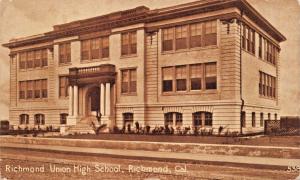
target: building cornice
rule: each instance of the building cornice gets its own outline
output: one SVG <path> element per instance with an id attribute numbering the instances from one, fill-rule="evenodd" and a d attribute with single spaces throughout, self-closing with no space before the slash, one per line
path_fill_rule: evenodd
<path id="1" fill-rule="evenodd" d="M 202 0 L 194 2 L 183 4 L 166 8 L 150 10 L 146 7 L 142 6 L 132 9 L 124 11 L 120 11 L 97 17 L 81 20 L 59 25 L 55 25 L 53 31 L 47 32 L 39 36 L 14 40 L 2 45 L 8 48 L 13 48 L 33 44 L 46 42 L 50 42 L 56 39 L 72 36 L 81 36 L 85 34 L 90 33 L 107 30 L 110 31 L 114 28 L 122 27 L 140 23 L 148 23 L 181 17 L 223 9 L 233 7 L 235 7 L 239 9 L 254 22 L 258 24 L 262 29 L 270 34 L 273 38 L 279 42 L 285 41 L 287 39 L 245 0 Z M 224 14 L 224 18 L 229 15 Z"/>

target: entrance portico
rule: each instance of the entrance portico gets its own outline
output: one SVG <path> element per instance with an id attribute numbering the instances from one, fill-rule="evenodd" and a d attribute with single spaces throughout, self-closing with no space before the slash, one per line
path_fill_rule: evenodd
<path id="1" fill-rule="evenodd" d="M 115 78 L 115 65 L 106 64 L 104 65 L 90 67 L 78 68 L 70 68 L 69 71 L 69 115 L 67 119 L 67 125 L 76 125 L 80 121 L 85 119 L 85 118 L 101 116 L 101 124 L 106 124 L 111 128 L 114 124 L 112 115 L 113 97 L 115 85 L 114 86 Z"/>

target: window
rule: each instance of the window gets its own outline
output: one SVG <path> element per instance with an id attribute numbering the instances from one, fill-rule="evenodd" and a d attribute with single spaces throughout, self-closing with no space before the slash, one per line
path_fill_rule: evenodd
<path id="1" fill-rule="evenodd" d="M 21 114 L 19 117 L 19 124 L 21 125 L 25 124 L 29 124 L 29 115 L 27 114 Z"/>
<path id="2" fill-rule="evenodd" d="M 252 112 L 252 127 L 255 127 L 256 125 L 256 116 L 255 112 Z"/>
<path id="3" fill-rule="evenodd" d="M 69 43 L 62 43 L 64 44 L 60 44 L 59 47 L 59 63 L 63 63 L 61 64 L 71 62 L 71 44 Z"/>
<path id="4" fill-rule="evenodd" d="M 44 125 L 45 123 L 45 115 L 43 114 L 35 114 L 34 119 L 34 124 L 37 125 Z"/>
<path id="5" fill-rule="evenodd" d="M 45 79 L 43 80 L 39 80 L 21 81 L 19 83 L 19 99 L 25 99 L 42 98 L 47 98 L 47 80 Z"/>
<path id="6" fill-rule="evenodd" d="M 26 69 L 26 67 L 27 53 L 25 52 L 21 53 L 20 52 L 19 66 L 20 69 Z"/>
<path id="7" fill-rule="evenodd" d="M 186 91 L 186 80 L 187 82 L 186 78 L 187 80 L 186 66 L 177 66 L 175 70 L 176 70 L 176 91 Z"/>
<path id="8" fill-rule="evenodd" d="M 163 31 L 163 41 L 162 45 L 163 51 L 168 51 L 173 50 L 173 46 L 174 32 L 173 28 L 169 28 L 161 30 Z"/>
<path id="9" fill-rule="evenodd" d="M 27 97 L 25 98 L 29 99 L 33 98 L 33 85 L 34 81 L 27 81 L 27 94 L 26 92 Z"/>
<path id="10" fill-rule="evenodd" d="M 21 69 L 32 68 L 36 68 L 40 67 L 47 66 L 47 49 L 41 49 L 39 50 L 34 50 L 20 53 L 19 64 L 19 68 Z"/>
<path id="11" fill-rule="evenodd" d="M 188 28 L 188 26 L 186 25 L 182 26 L 179 26 L 175 28 L 176 45 L 176 50 L 182 49 L 186 49 L 188 47 L 187 44 Z"/>
<path id="12" fill-rule="evenodd" d="M 176 126 L 182 126 L 183 119 L 182 118 L 182 113 L 172 112 L 168 112 L 170 113 L 166 113 L 164 114 L 165 118 L 165 125 L 172 126 L 173 126 L 173 121 Z"/>
<path id="13" fill-rule="evenodd" d="M 259 35 L 259 58 L 262 58 L 262 37 L 263 36 Z"/>
<path id="14" fill-rule="evenodd" d="M 213 122 L 212 113 L 208 112 L 196 112 L 194 113 L 193 114 L 193 123 L 195 127 L 200 126 L 212 126 L 212 120 Z"/>
<path id="15" fill-rule="evenodd" d="M 162 91 L 165 92 L 169 92 L 193 90 L 210 89 L 217 89 L 217 75 L 216 64 L 214 61 L 213 63 L 197 64 L 185 65 L 173 67 L 163 67 L 162 70 Z M 189 82 L 189 90 L 187 87 L 187 82 Z M 205 71 L 204 73 L 204 69 L 205 67 Z M 205 77 L 204 79 L 201 77 Z M 173 87 L 174 85 L 175 89 Z"/>
<path id="16" fill-rule="evenodd" d="M 132 127 L 133 123 L 133 113 L 123 113 L 123 118 L 124 124 L 126 127 L 129 123 Z"/>
<path id="17" fill-rule="evenodd" d="M 36 67 L 40 67 L 41 65 L 41 61 L 42 57 L 41 50 L 37 50 L 36 52 L 35 50 L 35 56 L 34 65 L 35 69 Z"/>
<path id="18" fill-rule="evenodd" d="M 90 40 L 91 46 L 91 59 L 99 59 L 100 57 L 100 39 L 98 38 L 94 39 L 92 39 Z"/>
<path id="19" fill-rule="evenodd" d="M 67 113 L 63 113 L 61 114 L 60 115 L 60 124 L 67 124 L 67 118 L 68 114 Z"/>
<path id="20" fill-rule="evenodd" d="M 201 90 L 202 86 L 202 76 L 203 72 L 202 65 L 200 64 L 194 64 L 196 65 L 191 65 L 190 68 L 190 89 L 193 90 Z"/>
<path id="21" fill-rule="evenodd" d="M 166 67 L 162 69 L 162 75 L 163 77 L 162 76 L 163 82 L 163 92 L 169 92 L 173 91 L 173 67 Z"/>
<path id="22" fill-rule="evenodd" d="M 121 73 L 121 77 L 122 75 L 121 80 L 122 78 L 121 85 L 121 93 L 136 93 L 137 80 L 136 73 L 136 69 L 128 69 L 126 70 L 122 70 Z"/>
<path id="23" fill-rule="evenodd" d="M 40 98 L 41 96 L 41 80 L 35 80 L 34 83 L 34 98 Z"/>
<path id="24" fill-rule="evenodd" d="M 122 33 L 121 36 L 121 43 L 122 45 L 121 50 L 121 54 L 123 55 L 127 55 L 136 54 L 137 52 L 137 43 L 136 32 L 129 32 L 127 33 Z"/>
<path id="25" fill-rule="evenodd" d="M 63 76 L 59 77 L 59 96 L 62 97 L 67 97 L 68 95 L 68 88 L 69 84 L 68 77 L 66 76 Z"/>
<path id="26" fill-rule="evenodd" d="M 260 71 L 259 74 L 260 74 L 259 81 L 259 94 L 262 96 L 273 98 L 277 97 L 276 96 L 276 78 L 272 76 Z"/>
<path id="27" fill-rule="evenodd" d="M 202 121 L 201 112 L 195 112 L 197 113 L 193 113 L 193 123 L 194 127 L 197 127 L 202 126 Z"/>
<path id="28" fill-rule="evenodd" d="M 42 55 L 42 62 L 41 60 L 42 64 L 42 67 L 47 66 L 48 66 L 47 50 L 48 49 L 44 49 L 41 51 Z"/>
<path id="29" fill-rule="evenodd" d="M 262 113 L 260 113 L 260 126 L 263 127 L 264 123 L 264 114 Z"/>
<path id="30" fill-rule="evenodd" d="M 90 41 L 88 40 L 84 40 L 82 41 L 81 42 L 81 60 L 89 60 L 90 58 Z"/>
<path id="31" fill-rule="evenodd" d="M 277 113 L 274 114 L 274 119 L 277 120 Z"/>
<path id="32" fill-rule="evenodd" d="M 19 82 L 19 99 L 25 99 L 26 97 L 26 81 L 23 81 Z"/>
<path id="33" fill-rule="evenodd" d="M 103 37 L 102 40 L 102 56 L 100 57 L 104 58 L 108 58 L 109 56 L 109 37 Z"/>
<path id="34" fill-rule="evenodd" d="M 217 30 L 216 21 L 208 21 L 210 22 L 205 22 L 205 27 L 204 44 L 205 46 L 214 45 L 218 44 L 217 43 Z"/>
<path id="35" fill-rule="evenodd" d="M 255 54 L 255 31 L 251 28 L 244 24 L 242 26 L 242 48 L 247 51 L 252 53 Z"/>
<path id="36" fill-rule="evenodd" d="M 34 51 L 29 51 L 27 54 L 27 68 L 33 68 L 34 55 Z"/>
<path id="37" fill-rule="evenodd" d="M 243 128 L 246 127 L 246 113 L 247 112 L 243 111 L 241 113 L 241 125 Z"/>
<path id="38" fill-rule="evenodd" d="M 262 41 L 264 42 L 263 47 L 262 46 L 264 53 L 264 55 L 263 59 L 270 63 L 274 65 L 276 65 L 276 62 L 278 57 L 279 49 L 271 42 L 265 38 L 262 37 Z"/>
<path id="39" fill-rule="evenodd" d="M 202 45 L 202 38 L 201 40 L 202 36 L 202 23 L 198 23 L 194 24 L 191 24 L 190 27 L 190 47 L 192 48 L 197 47 L 201 47 Z"/>
<path id="40" fill-rule="evenodd" d="M 268 113 L 268 120 L 271 120 L 271 113 Z"/>
<path id="41" fill-rule="evenodd" d="M 162 51 L 170 51 L 174 50 L 174 44 L 176 50 L 192 48 L 198 47 L 205 46 L 217 45 L 217 21 L 215 20 L 213 21 L 209 21 L 202 23 L 195 23 L 186 25 L 182 25 L 174 27 L 162 29 Z M 175 41 L 174 43 L 174 39 L 175 37 Z"/>
<path id="42" fill-rule="evenodd" d="M 245 49 L 246 49 L 246 26 L 244 25 L 242 25 L 242 48 Z"/>
<path id="43" fill-rule="evenodd" d="M 205 65 L 205 75 L 206 89 L 216 89 L 217 87 L 217 82 L 216 67 L 216 63 L 208 63 L 206 64 Z"/>
<path id="44" fill-rule="evenodd" d="M 45 79 L 41 80 L 42 86 L 42 91 L 41 89 L 42 93 L 42 98 L 47 98 L 47 81 L 48 80 Z"/>

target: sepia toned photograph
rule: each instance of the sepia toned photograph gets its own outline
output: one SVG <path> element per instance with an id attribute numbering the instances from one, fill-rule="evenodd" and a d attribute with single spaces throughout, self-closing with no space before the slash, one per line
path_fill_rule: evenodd
<path id="1" fill-rule="evenodd" d="M 72 179 L 127 180 L 300 180 L 300 0 L 0 0 L 0 167 L 0 180 L 37 180 L 41 179 L 66 180 Z"/>

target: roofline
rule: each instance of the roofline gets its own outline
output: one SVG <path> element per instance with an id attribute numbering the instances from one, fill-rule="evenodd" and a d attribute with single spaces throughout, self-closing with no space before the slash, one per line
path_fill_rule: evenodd
<path id="1" fill-rule="evenodd" d="M 187 15 L 199 13 L 213 9 L 215 10 L 224 8 L 233 7 L 237 7 L 252 19 L 256 23 L 262 25 L 264 30 L 269 33 L 275 39 L 279 42 L 285 41 L 286 37 L 282 34 L 268 21 L 252 6 L 245 0 L 202 0 L 198 1 L 152 10 L 144 6 L 140 6 L 133 9 L 123 11 L 119 11 L 87 19 L 74 21 L 67 23 L 53 26 L 53 30 L 36 37 L 35 36 L 31 36 L 27 38 L 14 39 L 9 42 L 1 45 L 8 48 L 23 46 L 29 44 L 36 43 L 47 42 L 58 38 L 78 35 L 84 31 L 89 31 L 93 32 L 102 29 L 109 29 L 117 27 L 122 27 L 138 23 L 144 23 L 162 20 L 163 19 L 171 19 L 173 15 L 179 14 L 187 16 Z"/>

